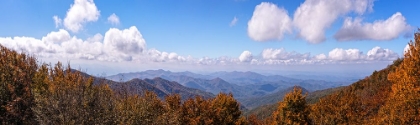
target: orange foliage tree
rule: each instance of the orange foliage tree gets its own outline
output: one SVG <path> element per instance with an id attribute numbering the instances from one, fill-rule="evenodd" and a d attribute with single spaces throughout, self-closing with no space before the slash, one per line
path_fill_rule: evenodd
<path id="1" fill-rule="evenodd" d="M 420 124 L 420 28 L 414 35 L 414 42 L 410 40 L 409 46 L 409 50 L 405 53 L 403 61 L 396 70 L 388 75 L 388 79 L 393 83 L 392 88 L 392 92 L 387 102 L 380 111 L 379 116 L 379 122 L 383 124 Z"/>
<path id="2" fill-rule="evenodd" d="M 302 95 L 302 91 L 301 88 L 295 87 L 294 87 L 293 91 L 285 95 L 282 102 L 279 102 L 279 105 L 277 109 L 273 114 L 272 116 L 272 120 L 273 120 L 271 124 L 288 125 L 293 125 L 297 124 L 302 125 L 311 124 L 311 121 L 309 117 L 310 111 L 310 109 L 305 100 L 306 96 Z"/>
<path id="3" fill-rule="evenodd" d="M 33 78 L 36 72 L 37 68 L 37 63 L 35 57 L 31 56 L 27 56 L 26 54 L 17 52 L 6 48 L 0 45 L 0 124 L 30 124 L 34 122 L 33 111 L 32 113 L 31 107 L 33 104 L 33 97 L 31 91 L 32 78 Z"/>

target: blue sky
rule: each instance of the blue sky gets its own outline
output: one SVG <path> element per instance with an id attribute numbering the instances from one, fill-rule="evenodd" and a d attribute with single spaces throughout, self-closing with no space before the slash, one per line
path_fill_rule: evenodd
<path id="1" fill-rule="evenodd" d="M 203 1 L 190 0 L 174 1 L 152 1 L 134 0 L 120 1 L 64 0 L 60 1 L 44 0 L 1 0 L 0 5 L 0 44 L 16 50 L 34 54 L 44 61 L 69 61 L 75 66 L 90 70 L 93 73 L 104 73 L 113 74 L 119 72 L 127 72 L 154 69 L 204 71 L 238 70 L 243 71 L 264 71 L 268 70 L 281 71 L 297 70 L 302 71 L 352 71 L 357 68 L 369 73 L 373 70 L 383 68 L 397 58 L 402 56 L 407 43 L 412 39 L 412 35 L 420 23 L 419 10 L 416 5 L 420 5 L 420 0 L 410 0 L 398 2 L 390 0 L 288 0 L 264 1 L 238 0 Z M 115 18 L 110 20 L 112 14 Z M 372 67 L 371 64 L 379 64 Z"/>

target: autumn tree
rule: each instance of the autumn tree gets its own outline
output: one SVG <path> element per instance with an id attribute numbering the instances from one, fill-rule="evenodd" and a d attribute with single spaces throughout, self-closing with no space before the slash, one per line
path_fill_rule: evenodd
<path id="1" fill-rule="evenodd" d="M 113 94 L 111 89 L 106 85 L 93 85 L 93 78 L 83 76 L 80 72 L 72 70 L 69 65 L 66 69 L 59 63 L 56 65 L 48 69 L 45 64 L 40 67 L 34 78 L 34 85 L 32 89 L 35 97 L 35 104 L 32 108 L 35 113 L 37 119 L 40 124 L 112 124 L 115 120 L 113 116 L 114 112 Z"/>
<path id="2" fill-rule="evenodd" d="M 414 41 L 409 41 L 409 50 L 404 54 L 404 58 L 402 62 L 396 70 L 388 75 L 388 79 L 393 83 L 392 87 L 392 91 L 387 103 L 383 107 L 380 111 L 379 116 L 379 124 L 420 124 L 420 28 L 414 35 Z"/>
<path id="3" fill-rule="evenodd" d="M 117 99 L 117 104 L 118 124 L 156 124 L 159 119 L 158 119 L 164 112 L 164 108 L 162 102 L 157 96 L 155 93 L 149 91 L 145 91 L 143 95 L 135 95 L 137 94 L 132 95 L 124 96 L 121 98 Z"/>
<path id="4" fill-rule="evenodd" d="M 259 120 L 255 114 L 251 114 L 251 115 L 247 117 L 247 121 L 249 125 L 263 125 L 263 121 L 260 120 L 260 118 Z"/>
<path id="5" fill-rule="evenodd" d="M 181 96 L 178 94 L 175 94 L 167 96 L 165 98 L 163 109 L 164 107 L 164 113 L 159 117 L 158 122 L 160 124 L 166 124 L 177 125 L 181 124 L 181 118 L 183 117 L 181 111 L 182 111 Z"/>
<path id="6" fill-rule="evenodd" d="M 285 95 L 282 102 L 279 102 L 279 105 L 277 109 L 272 115 L 272 120 L 273 120 L 271 124 L 288 125 L 295 125 L 293 124 L 300 125 L 311 124 L 311 121 L 309 117 L 310 109 L 305 100 L 306 95 L 302 95 L 302 91 L 301 88 L 295 87 L 294 87 L 293 91 Z"/>
<path id="7" fill-rule="evenodd" d="M 320 99 L 318 103 L 312 106 L 312 110 L 310 115 L 313 123 L 316 124 L 362 124 L 363 117 L 361 117 L 365 115 L 359 112 L 362 110 L 361 106 L 363 106 L 357 95 L 353 92 L 349 91 L 345 91 L 343 90 L 328 96 L 324 98 Z"/>
<path id="8" fill-rule="evenodd" d="M 224 124 L 229 125 L 236 124 L 234 123 L 242 117 L 240 117 L 241 115 L 240 104 L 234 99 L 232 93 L 228 94 L 223 93 L 219 93 L 212 101 L 211 110 L 214 111 L 213 120 L 214 118 L 214 124 Z"/>
<path id="9" fill-rule="evenodd" d="M 33 114 L 31 108 L 33 104 L 33 97 L 31 91 L 32 78 L 33 78 L 36 72 L 37 67 L 37 63 L 35 57 L 27 55 L 23 53 L 19 53 L 13 50 L 10 50 L 5 47 L 0 45 L 0 108 L 0 124 L 27 124 L 34 123 Z"/>
<path id="10" fill-rule="evenodd" d="M 182 124 L 201 125 L 207 125 L 214 124 L 214 121 L 211 116 L 213 115 L 212 111 L 211 110 L 211 104 L 210 100 L 203 99 L 202 97 L 198 96 L 194 98 L 190 98 L 184 101 L 184 102 L 182 105 L 181 115 L 184 116 L 180 119 Z"/>

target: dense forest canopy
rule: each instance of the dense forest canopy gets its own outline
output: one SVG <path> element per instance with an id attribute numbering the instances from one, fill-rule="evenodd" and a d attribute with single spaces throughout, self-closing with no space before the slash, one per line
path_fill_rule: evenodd
<path id="1" fill-rule="evenodd" d="M 230 94 L 221 93 L 213 98 L 203 98 L 199 96 L 182 100 L 179 94 L 168 95 L 162 100 L 153 92 L 145 91 L 141 94 L 133 94 L 126 91 L 115 92 L 108 83 L 99 81 L 92 77 L 87 77 L 80 72 L 74 72 L 70 66 L 64 67 L 60 62 L 54 65 L 39 63 L 35 57 L 0 46 L 0 124 L 7 124 L 166 124 L 230 124 L 249 124 L 253 125 L 268 124 L 389 124 L 420 124 L 420 30 L 414 34 L 414 41 L 409 42 L 409 49 L 405 54 L 403 59 L 395 60 L 393 64 L 380 71 L 376 71 L 370 76 L 351 85 L 332 92 L 324 97 L 314 101 L 314 104 L 308 104 L 306 99 L 307 94 L 302 92 L 301 88 L 296 87 L 280 101 L 271 116 L 264 119 L 252 114 L 245 118 L 240 108 L 240 103 Z"/>

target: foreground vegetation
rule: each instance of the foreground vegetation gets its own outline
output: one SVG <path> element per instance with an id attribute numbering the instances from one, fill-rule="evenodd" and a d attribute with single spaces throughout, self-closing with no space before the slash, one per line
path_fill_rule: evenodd
<path id="1" fill-rule="evenodd" d="M 239 109 L 239 103 L 233 98 L 232 94 L 225 94 L 221 93 L 214 98 L 208 99 L 202 99 L 201 97 L 191 98 L 181 102 L 181 98 L 178 94 L 167 96 L 164 100 L 160 100 L 155 93 L 146 91 L 141 95 L 130 94 L 126 91 L 121 91 L 116 93 L 105 83 L 94 83 L 94 79 L 83 76 L 80 72 L 72 71 L 69 65 L 66 69 L 59 63 L 53 67 L 46 64 L 38 66 L 35 58 L 27 55 L 18 53 L 1 46 L 0 49 L 0 61 L 2 65 L 0 68 L 0 100 L 0 123 L 3 124 L 242 124 L 246 121 L 241 116 L 241 112 Z"/>
<path id="2" fill-rule="evenodd" d="M 162 100 L 157 97 L 155 93 L 146 91 L 142 95 L 131 94 L 126 91 L 113 91 L 106 82 L 95 82 L 94 78 L 87 77 L 78 72 L 72 71 L 69 65 L 64 69 L 60 62 L 54 66 L 37 63 L 36 58 L 0 46 L 0 124 L 7 124 L 166 124 L 224 124 L 228 125 L 237 124 L 250 124 L 254 125 L 269 124 L 398 124 L 420 124 L 420 31 L 414 34 L 415 40 L 409 43 L 409 51 L 405 53 L 404 59 L 398 59 L 391 65 L 380 71 L 376 71 L 370 76 L 351 85 L 322 96 L 312 104 L 306 103 L 306 94 L 302 94 L 302 90 L 296 86 L 288 95 L 287 93 L 268 118 L 260 119 L 255 114 L 245 118 L 242 114 L 239 103 L 229 94 L 220 93 L 216 97 L 205 99 L 199 97 L 182 100 L 180 96 L 176 94 L 168 96 Z"/>

